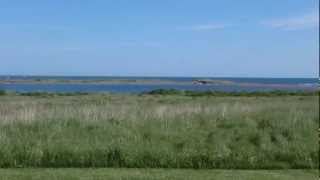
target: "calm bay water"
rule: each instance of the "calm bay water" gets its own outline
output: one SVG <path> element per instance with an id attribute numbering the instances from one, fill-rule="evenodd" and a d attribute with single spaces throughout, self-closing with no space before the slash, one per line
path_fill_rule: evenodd
<path id="1" fill-rule="evenodd" d="M 314 78 L 210 78 L 212 79 L 227 80 L 239 83 L 246 83 L 263 84 L 263 86 L 257 85 L 248 85 L 244 86 L 234 85 L 212 85 L 174 84 L 41 84 L 37 83 L 31 84 L 20 84 L 16 83 L 8 84 L 0 83 L 0 89 L 9 91 L 24 92 L 44 91 L 49 92 L 108 92 L 131 93 L 150 91 L 156 89 L 169 89 L 188 90 L 203 91 L 207 90 L 218 91 L 261 91 L 284 90 L 294 91 L 299 90 L 316 90 L 318 85 L 318 79 Z M 48 79 L 71 80 L 99 80 L 122 79 L 143 79 L 150 80 L 154 79 L 161 80 L 170 80 L 180 82 L 191 82 L 196 79 L 202 79 L 202 77 L 195 78 L 193 77 L 125 77 L 84 77 L 76 76 L 78 77 L 48 76 L 0 76 L 0 80 L 9 79 L 23 79 L 27 80 L 38 79 L 44 80 Z"/>

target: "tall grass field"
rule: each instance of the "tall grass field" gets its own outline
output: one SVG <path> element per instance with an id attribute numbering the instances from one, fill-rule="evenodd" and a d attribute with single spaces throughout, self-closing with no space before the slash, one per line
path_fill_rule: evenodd
<path id="1" fill-rule="evenodd" d="M 170 168 L 181 168 L 204 169 L 220 168 L 229 169 L 284 169 L 288 168 L 307 169 L 319 169 L 319 161 L 318 131 L 319 125 L 319 98 L 316 94 L 308 96 L 293 95 L 269 96 L 252 96 L 248 97 L 236 96 L 190 96 L 178 94 L 110 94 L 106 93 L 69 95 L 65 94 L 56 95 L 52 94 L 37 95 L 9 93 L 3 93 L 0 97 L 0 168 L 70 167 L 75 168 L 79 167 Z"/>

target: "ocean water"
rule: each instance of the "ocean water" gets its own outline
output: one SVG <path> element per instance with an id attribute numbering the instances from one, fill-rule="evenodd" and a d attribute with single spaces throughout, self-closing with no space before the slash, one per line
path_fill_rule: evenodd
<path id="1" fill-rule="evenodd" d="M 73 80 L 99 80 L 122 79 L 143 79 L 150 80 L 154 79 L 161 80 L 170 80 L 180 82 L 191 82 L 197 79 L 212 79 L 227 80 L 239 83 L 252 83 L 253 85 L 240 86 L 238 85 L 208 85 L 180 84 L 36 84 L 38 83 L 30 84 L 24 84 L 12 83 L 10 84 L 0 83 L 0 89 L 9 91 L 22 92 L 33 92 L 37 91 L 56 92 L 103 92 L 126 93 L 136 93 L 150 91 L 156 89 L 172 89 L 185 90 L 204 91 L 208 90 L 215 91 L 224 91 L 228 92 L 235 91 L 266 91 L 279 90 L 296 91 L 305 90 L 310 91 L 318 89 L 318 78 L 225 78 L 221 77 L 217 78 L 213 77 L 120 77 L 80 76 L 0 76 L 0 80 L 11 79 L 22 79 L 26 80 L 39 79 L 45 80 L 46 79 Z M 257 85 L 255 84 L 263 84 L 263 86 Z"/>

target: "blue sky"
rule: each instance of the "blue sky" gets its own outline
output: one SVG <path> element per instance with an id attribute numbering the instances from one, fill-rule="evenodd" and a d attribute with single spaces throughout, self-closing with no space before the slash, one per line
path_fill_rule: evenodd
<path id="1" fill-rule="evenodd" d="M 129 76 L 185 76 L 254 77 L 318 77 L 319 71 L 319 19 L 318 12 L 319 0 L 167 0 L 31 0 L 26 1 L 10 0 L 0 0 L 0 74 L 13 75 L 102 75 Z"/>

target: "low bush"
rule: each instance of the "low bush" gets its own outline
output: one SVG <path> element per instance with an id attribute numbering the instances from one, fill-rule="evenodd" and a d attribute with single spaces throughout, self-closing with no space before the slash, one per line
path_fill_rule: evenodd
<path id="1" fill-rule="evenodd" d="M 0 90 L 0 96 L 6 95 L 6 91 L 4 90 Z"/>

